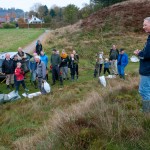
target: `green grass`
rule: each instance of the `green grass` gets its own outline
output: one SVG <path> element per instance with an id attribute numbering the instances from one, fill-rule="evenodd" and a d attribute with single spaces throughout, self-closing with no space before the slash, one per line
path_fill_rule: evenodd
<path id="1" fill-rule="evenodd" d="M 44 31 L 45 30 L 39 29 L 0 29 L 0 36 L 1 34 L 0 39 L 1 42 L 0 47 L 0 52 L 5 51 L 15 51 L 19 48 L 17 47 L 23 47 L 30 43 L 31 42 L 39 37 Z"/>

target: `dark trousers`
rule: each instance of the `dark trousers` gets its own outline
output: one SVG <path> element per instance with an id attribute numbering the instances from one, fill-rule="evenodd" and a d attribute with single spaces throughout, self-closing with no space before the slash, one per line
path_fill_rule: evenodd
<path id="1" fill-rule="evenodd" d="M 103 64 L 100 64 L 99 67 L 99 77 L 102 70 Z"/>
<path id="2" fill-rule="evenodd" d="M 78 64 L 76 64 L 75 71 L 75 73 L 78 79 L 78 73 L 79 75 L 78 68 Z"/>
<path id="3" fill-rule="evenodd" d="M 24 89 L 26 88 L 24 80 L 20 80 L 22 81 L 16 81 L 16 91 L 18 91 L 20 86 L 21 83 Z"/>
<path id="4" fill-rule="evenodd" d="M 52 77 L 53 83 L 55 83 L 57 79 L 57 76 L 60 81 L 61 83 L 62 81 L 62 77 L 60 75 L 60 70 L 58 66 L 53 66 L 52 69 Z"/>
<path id="5" fill-rule="evenodd" d="M 98 71 L 98 69 L 95 69 L 94 72 L 94 77 L 97 77 Z"/>
<path id="6" fill-rule="evenodd" d="M 14 82 L 15 88 L 17 85 L 16 74 L 15 76 L 14 74 Z"/>
<path id="7" fill-rule="evenodd" d="M 75 75 L 76 71 L 76 68 L 70 68 L 71 78 L 72 79 L 74 80 Z"/>
<path id="8" fill-rule="evenodd" d="M 108 74 L 110 74 L 109 68 L 104 68 L 104 74 L 105 74 L 107 70 Z"/>

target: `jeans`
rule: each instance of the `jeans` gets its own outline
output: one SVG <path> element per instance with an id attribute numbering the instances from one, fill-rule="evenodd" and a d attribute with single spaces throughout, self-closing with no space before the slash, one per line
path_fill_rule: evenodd
<path id="1" fill-rule="evenodd" d="M 125 67 L 121 65 L 118 65 L 118 74 L 124 76 L 125 74 L 124 69 L 125 71 Z"/>
<path id="2" fill-rule="evenodd" d="M 40 89 L 41 93 L 42 94 L 46 94 L 46 92 L 43 86 L 43 79 L 42 78 L 38 78 L 38 88 Z"/>
<path id="3" fill-rule="evenodd" d="M 64 78 L 68 78 L 68 66 L 64 67 L 61 67 L 62 69 L 63 78 L 66 79 Z"/>
<path id="4" fill-rule="evenodd" d="M 145 76 L 141 75 L 140 78 L 139 90 L 140 96 L 141 94 L 142 100 L 146 101 L 144 100 L 150 100 L 150 76 Z"/>
<path id="5" fill-rule="evenodd" d="M 32 81 L 36 81 L 36 71 L 32 71 L 31 74 L 30 80 Z"/>

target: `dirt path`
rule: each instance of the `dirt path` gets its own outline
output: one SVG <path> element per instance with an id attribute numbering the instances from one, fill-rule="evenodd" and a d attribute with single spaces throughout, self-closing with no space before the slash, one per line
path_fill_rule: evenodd
<path id="1" fill-rule="evenodd" d="M 41 44 L 47 35 L 48 34 L 50 33 L 50 30 L 44 30 L 46 31 L 35 40 L 31 43 L 25 47 L 23 49 L 24 52 L 29 53 L 33 53 L 33 52 L 35 49 L 36 44 L 37 40 L 40 40 L 41 42 Z"/>

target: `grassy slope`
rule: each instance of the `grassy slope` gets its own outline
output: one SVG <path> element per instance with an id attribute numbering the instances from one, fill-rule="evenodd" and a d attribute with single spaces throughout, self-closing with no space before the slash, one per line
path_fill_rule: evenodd
<path id="1" fill-rule="evenodd" d="M 50 34 L 48 42 L 44 47 L 48 55 L 50 55 L 50 49 L 56 47 L 59 49 L 66 48 L 69 54 L 72 47 L 78 50 L 81 59 L 80 62 L 80 77 L 78 82 L 71 83 L 70 81 L 66 81 L 63 88 L 58 85 L 52 88 L 52 91 L 50 95 L 31 99 L 25 99 L 21 101 L 6 104 L 0 106 L 0 149 L 14 149 L 12 148 L 20 149 L 90 149 L 115 149 L 142 149 L 145 147 L 149 148 L 149 142 L 146 138 L 150 135 L 149 128 L 149 123 L 150 119 L 149 116 L 145 116 L 139 111 L 140 105 L 140 99 L 137 87 L 138 83 L 137 72 L 138 64 L 130 63 L 127 69 L 128 78 L 126 82 L 118 79 L 112 80 L 108 80 L 108 87 L 105 89 L 100 86 L 96 79 L 93 79 L 93 70 L 95 55 L 100 49 L 104 49 L 106 58 L 112 44 L 116 43 L 120 47 L 125 47 L 128 53 L 132 54 L 132 50 L 136 48 L 142 48 L 145 40 L 146 36 L 133 33 L 126 33 L 128 34 L 119 33 L 115 34 L 110 32 L 104 33 L 94 31 L 89 33 L 79 32 L 68 33 L 68 30 L 58 30 Z M 29 81 L 27 80 L 27 85 L 32 92 L 33 88 L 30 85 Z M 4 87 L 4 84 L 0 84 L 0 88 Z"/>
<path id="2" fill-rule="evenodd" d="M 23 47 L 30 43 L 30 42 L 34 40 L 40 35 L 43 33 L 43 30 L 35 29 L 0 29 L 0 42 L 1 40 L 0 48 L 0 52 L 3 51 L 15 51 L 19 48 L 17 47 Z"/>

